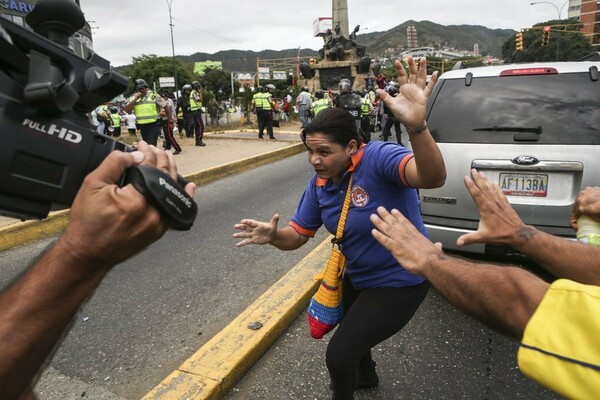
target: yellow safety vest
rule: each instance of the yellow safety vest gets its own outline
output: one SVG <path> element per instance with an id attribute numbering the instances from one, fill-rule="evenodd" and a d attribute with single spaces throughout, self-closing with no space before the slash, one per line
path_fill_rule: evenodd
<path id="1" fill-rule="evenodd" d="M 115 113 L 114 113 L 112 114 L 111 114 L 113 125 L 113 127 L 120 127 L 121 125 L 121 118 L 119 114 Z"/>
<path id="2" fill-rule="evenodd" d="M 263 106 L 262 97 L 263 93 L 258 92 L 253 95 L 253 101 L 256 109 L 257 108 L 263 108 Z"/>
<path id="3" fill-rule="evenodd" d="M 362 98 L 361 105 L 361 115 L 364 116 L 368 116 L 370 113 L 370 100 L 367 98 Z"/>
<path id="4" fill-rule="evenodd" d="M 136 123 L 141 125 L 146 124 L 154 123 L 161 118 L 156 104 L 157 94 L 154 92 L 149 90 L 143 98 L 142 96 L 134 106 L 134 112 L 136 116 Z"/>
<path id="5" fill-rule="evenodd" d="M 190 95 L 190 107 L 191 111 L 196 111 L 201 109 L 202 107 L 202 102 L 200 101 L 196 101 L 195 97 L 192 92 L 192 95 Z"/>
<path id="6" fill-rule="evenodd" d="M 312 103 L 313 112 L 316 117 L 320 112 L 329 107 L 329 103 L 326 99 L 322 98 L 324 99 L 319 99 Z"/>
<path id="7" fill-rule="evenodd" d="M 263 95 L 261 96 L 262 100 L 262 105 L 263 109 L 267 111 L 271 111 L 272 110 L 272 106 L 271 102 L 272 94 L 270 93 L 266 92 L 261 94 Z"/>

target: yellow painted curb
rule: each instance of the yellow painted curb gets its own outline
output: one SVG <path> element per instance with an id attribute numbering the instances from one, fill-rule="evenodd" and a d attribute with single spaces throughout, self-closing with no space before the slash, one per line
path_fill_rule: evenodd
<path id="1" fill-rule="evenodd" d="M 331 242 L 330 238 L 325 240 L 220 332 L 212 338 L 177 369 L 141 399 L 144 400 L 178 400 L 182 399 L 215 400 L 221 399 L 279 337 L 308 305 L 311 297 L 318 287 L 318 281 L 314 279 L 315 274 L 323 269 L 330 253 Z M 251 330 L 248 325 L 259 321 L 263 326 L 257 330 Z"/>
<path id="2" fill-rule="evenodd" d="M 68 223 L 68 215 L 69 209 L 51 213 L 46 219 L 33 221 L 19 222 L 0 228 L 0 252 L 14 247 L 28 244 L 35 241 L 43 239 L 62 232 Z M 191 173 L 185 176 L 186 179 L 199 185 L 203 185 L 225 177 L 294 155 L 304 151 L 305 147 L 303 143 L 296 143 L 286 147 L 218 166 Z"/>
<path id="3" fill-rule="evenodd" d="M 23 245 L 46 238 L 62 231 L 66 226 L 68 222 L 69 209 L 56 212 L 51 213 L 45 220 L 36 220 L 20 222 L 0 228 L 0 252 L 18 246 Z"/>

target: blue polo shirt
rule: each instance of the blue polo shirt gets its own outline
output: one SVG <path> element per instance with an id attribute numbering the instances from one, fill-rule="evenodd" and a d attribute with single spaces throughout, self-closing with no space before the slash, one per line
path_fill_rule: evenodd
<path id="1" fill-rule="evenodd" d="M 360 289 L 379 287 L 401 287 L 419 284 L 426 279 L 406 271 L 385 248 L 374 239 L 371 233 L 373 226 L 370 220 L 370 215 L 376 212 L 377 207 L 382 206 L 389 210 L 396 208 L 417 227 L 420 232 L 428 236 L 421 218 L 418 198 L 416 190 L 408 185 L 405 175 L 406 164 L 413 156 L 412 152 L 402 146 L 389 142 L 373 141 L 363 146 L 353 155 L 351 165 L 337 186 L 330 180 L 321 179 L 315 174 L 307 185 L 290 224 L 301 235 L 312 237 L 323 224 L 330 233 L 335 234 L 348 185 L 351 172 L 353 176 L 351 202 L 346 221 L 341 249 L 346 259 L 346 272 L 355 288 Z"/>

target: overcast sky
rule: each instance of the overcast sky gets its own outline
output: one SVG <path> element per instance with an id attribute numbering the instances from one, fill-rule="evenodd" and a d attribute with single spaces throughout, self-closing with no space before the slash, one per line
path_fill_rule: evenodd
<path id="1" fill-rule="evenodd" d="M 211 1 L 189 0 L 80 0 L 81 7 L 93 30 L 94 50 L 101 56 L 109 60 L 114 67 L 131 63 L 131 59 L 142 54 L 172 56 L 168 2 L 170 2 L 173 21 L 175 55 L 190 55 L 197 52 L 213 53 L 222 50 L 236 49 L 258 51 L 268 49 L 311 48 L 317 50 L 322 47 L 322 39 L 313 37 L 313 22 L 317 17 L 331 17 L 331 0 L 304 0 L 298 1 L 280 0 L 236 1 L 231 0 Z M 385 0 L 348 0 L 350 30 L 357 25 L 362 26 L 359 34 L 388 30 L 408 20 L 422 21 L 427 20 L 444 25 L 480 25 L 493 29 L 497 28 L 518 30 L 537 23 L 558 18 L 558 11 L 566 2 L 560 1 L 531 5 L 532 0 L 431 0 L 427 1 Z M 566 19 L 568 5 L 564 5 L 561 16 Z"/>

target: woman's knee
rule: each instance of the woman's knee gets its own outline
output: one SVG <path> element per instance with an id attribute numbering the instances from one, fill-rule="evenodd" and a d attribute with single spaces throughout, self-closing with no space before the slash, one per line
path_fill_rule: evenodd
<path id="1" fill-rule="evenodd" d="M 334 340 L 335 337 L 331 339 L 326 351 L 326 364 L 329 371 L 340 371 L 355 368 L 358 366 L 361 357 L 346 346 L 341 345 L 340 341 Z"/>

